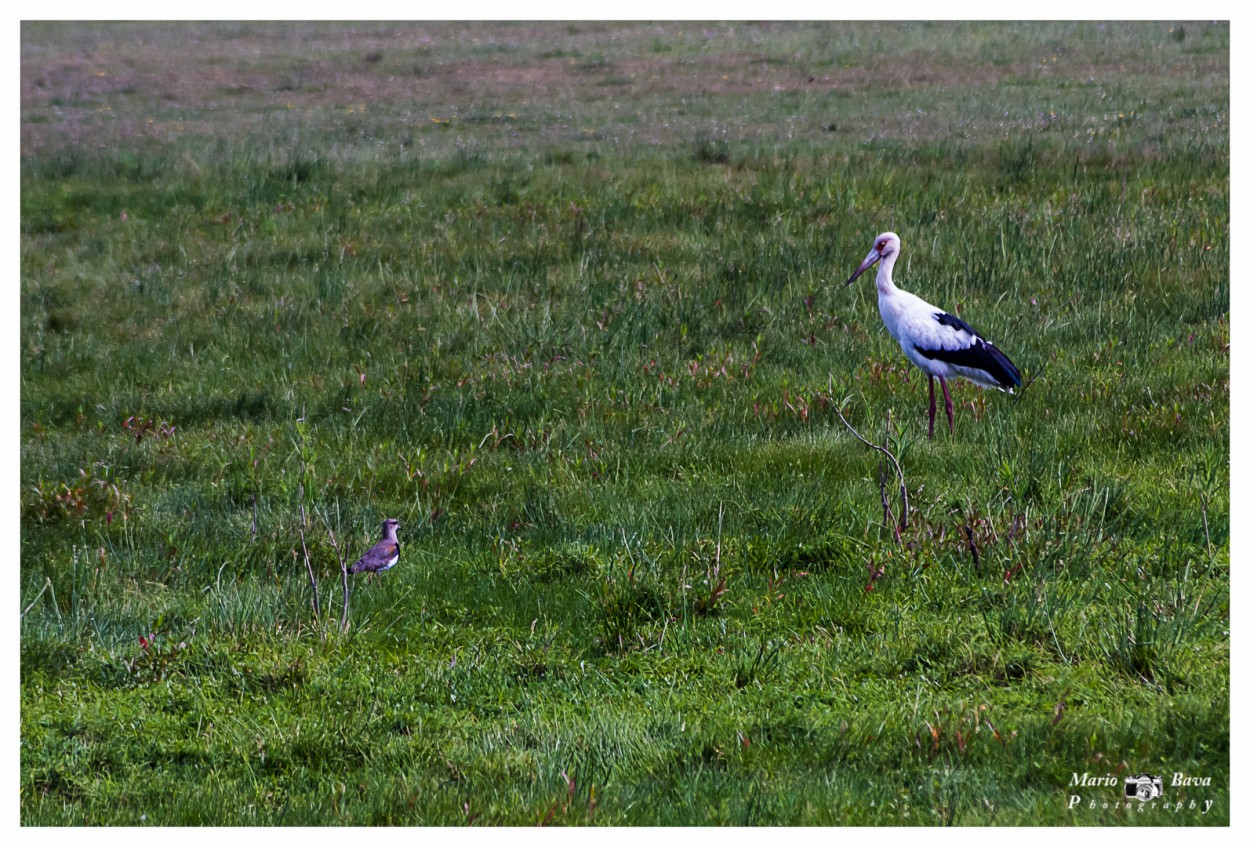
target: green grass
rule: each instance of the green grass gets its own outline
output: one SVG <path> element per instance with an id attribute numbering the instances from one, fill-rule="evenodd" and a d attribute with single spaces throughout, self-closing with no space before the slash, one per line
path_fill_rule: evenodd
<path id="1" fill-rule="evenodd" d="M 24 824 L 800 824 L 1227 824 L 1229 820 L 1229 26 L 1216 24 L 577 24 L 426 25 L 24 24 L 22 57 L 21 448 L 21 819 Z M 1013 397 L 956 384 L 956 434 L 926 439 L 926 385 L 881 327 L 871 285 L 840 286 L 883 229 L 902 235 L 898 284 L 969 318 L 1022 367 L 1027 386 Z M 353 584 L 345 631 L 338 555 L 358 555 L 388 516 L 402 521 L 403 561 L 389 574 Z M 879 457 L 846 432 L 837 409 L 868 439 L 888 439 L 906 474 L 911 510 L 899 543 L 883 519 Z M 1163 799 L 1125 808 L 1122 788 L 1069 788 L 1083 774 L 1165 774 Z M 1175 772 L 1210 778 L 1210 786 L 1170 787 Z M 301 532 L 319 585 L 315 617 Z"/>

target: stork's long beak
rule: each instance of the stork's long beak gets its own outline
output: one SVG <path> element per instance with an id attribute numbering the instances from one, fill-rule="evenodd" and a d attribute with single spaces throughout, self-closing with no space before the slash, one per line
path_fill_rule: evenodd
<path id="1" fill-rule="evenodd" d="M 875 249 L 873 249 L 854 273 L 849 278 L 844 285 L 848 285 L 854 281 L 868 269 L 881 259 L 881 254 Z"/>

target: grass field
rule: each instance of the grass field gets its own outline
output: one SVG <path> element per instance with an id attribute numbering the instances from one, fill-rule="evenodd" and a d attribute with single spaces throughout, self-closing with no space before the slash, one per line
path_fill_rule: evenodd
<path id="1" fill-rule="evenodd" d="M 21 60 L 21 822 L 28 825 L 901 824 L 1229 824 L 1229 25 L 1208 23 L 666 24 L 23 24 Z M 1014 397 L 956 383 L 956 432 L 927 439 L 927 384 L 881 327 L 871 279 L 841 286 L 885 229 L 902 235 L 898 284 L 967 318 L 1019 364 L 1027 384 Z M 346 621 L 340 566 L 376 539 L 384 517 L 400 519 L 401 563 L 372 582 L 353 577 Z M 910 499 L 903 529 L 884 518 L 903 514 L 894 472 L 847 430 L 838 416 L 899 457 Z M 1125 804 L 1123 781 L 1141 772 L 1165 776 L 1160 800 Z M 1073 774 L 1116 778 L 1115 786 L 1071 786 Z"/>

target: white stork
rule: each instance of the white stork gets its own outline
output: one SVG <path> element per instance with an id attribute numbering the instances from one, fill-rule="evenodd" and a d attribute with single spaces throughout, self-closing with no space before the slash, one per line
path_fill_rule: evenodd
<path id="1" fill-rule="evenodd" d="M 929 377 L 929 438 L 933 436 L 936 408 L 934 376 L 941 382 L 950 432 L 953 433 L 953 406 L 946 379 L 962 377 L 976 384 L 1010 392 L 1022 384 L 1020 372 L 1005 355 L 964 321 L 895 286 L 892 280 L 892 271 L 901 249 L 900 237 L 892 232 L 885 232 L 878 236 L 870 253 L 847 281 L 847 286 L 876 263 L 880 262 L 876 279 L 879 310 L 886 329 L 900 345 L 905 355 Z"/>

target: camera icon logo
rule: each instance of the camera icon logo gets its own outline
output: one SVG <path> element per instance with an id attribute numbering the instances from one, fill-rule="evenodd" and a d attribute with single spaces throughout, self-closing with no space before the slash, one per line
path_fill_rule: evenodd
<path id="1" fill-rule="evenodd" d="M 1157 775 L 1139 774 L 1135 776 L 1129 776 L 1124 779 L 1124 788 L 1125 798 L 1134 799 L 1142 803 L 1154 800 L 1162 795 L 1163 782 L 1162 777 Z"/>

